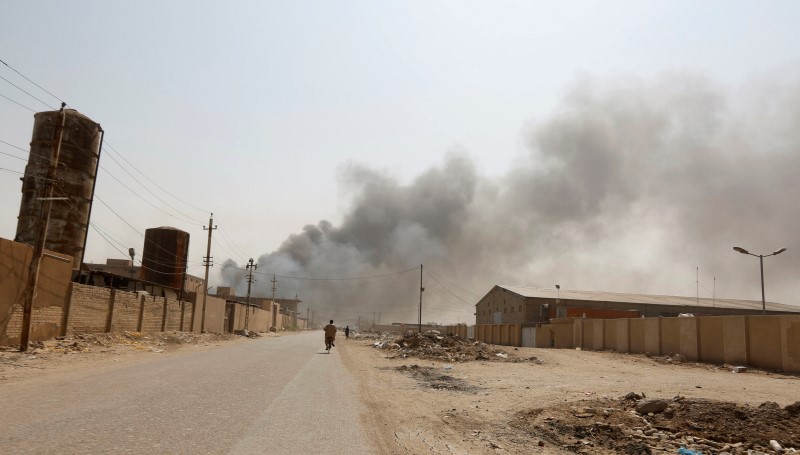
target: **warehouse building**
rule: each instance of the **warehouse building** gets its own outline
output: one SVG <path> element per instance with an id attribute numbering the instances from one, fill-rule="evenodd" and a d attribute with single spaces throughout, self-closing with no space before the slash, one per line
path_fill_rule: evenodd
<path id="1" fill-rule="evenodd" d="M 762 315 L 762 302 L 760 301 L 637 294 L 540 288 L 520 286 L 496 285 L 476 304 L 476 324 L 497 324 L 546 322 L 556 317 L 603 318 L 672 317 L 688 313 L 698 316 L 705 315 Z M 800 314 L 800 307 L 796 306 L 766 302 L 766 314 Z"/>

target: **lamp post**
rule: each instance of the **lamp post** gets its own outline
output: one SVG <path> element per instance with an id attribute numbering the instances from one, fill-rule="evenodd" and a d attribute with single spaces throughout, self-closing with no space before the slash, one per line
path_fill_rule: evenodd
<path id="1" fill-rule="evenodd" d="M 734 250 L 740 253 L 750 255 L 759 258 L 760 262 L 761 283 L 762 301 L 762 314 L 766 316 L 765 297 L 764 283 L 763 260 L 764 257 L 774 256 L 783 253 L 787 248 L 781 248 L 768 255 L 757 254 L 753 254 L 743 248 L 739 247 L 733 247 Z"/>
<path id="2" fill-rule="evenodd" d="M 559 309 L 560 305 L 560 286 L 561 285 L 557 284 L 555 286 L 557 290 L 556 309 L 556 318 L 559 317 L 558 314 Z M 565 310 L 565 317 L 567 316 Z"/>

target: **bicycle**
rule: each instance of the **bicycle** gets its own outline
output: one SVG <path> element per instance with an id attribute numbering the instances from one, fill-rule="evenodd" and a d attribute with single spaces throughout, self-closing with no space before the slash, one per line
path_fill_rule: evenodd
<path id="1" fill-rule="evenodd" d="M 326 350 L 329 355 L 331 349 L 333 345 L 333 337 L 326 337 L 325 340 Z"/>

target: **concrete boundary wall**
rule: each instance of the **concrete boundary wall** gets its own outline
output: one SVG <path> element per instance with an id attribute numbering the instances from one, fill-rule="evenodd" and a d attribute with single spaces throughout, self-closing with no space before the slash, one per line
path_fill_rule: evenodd
<path id="1" fill-rule="evenodd" d="M 535 347 L 577 348 L 593 350 L 612 350 L 624 353 L 647 353 L 655 355 L 680 354 L 688 360 L 718 364 L 747 365 L 765 369 L 789 372 L 800 372 L 800 315 L 768 315 L 764 316 L 721 316 L 625 319 L 582 319 L 562 318 L 534 327 L 525 327 L 526 344 Z M 475 326 L 476 339 L 489 343 L 513 346 L 522 346 L 523 327 L 519 324 L 490 324 Z"/>
<path id="2" fill-rule="evenodd" d="M 202 304 L 200 298 L 200 303 L 147 295 L 122 290 L 106 288 L 76 283 L 71 283 L 67 294 L 69 298 L 66 310 L 45 314 L 34 309 L 34 313 L 41 324 L 52 324 L 61 327 L 58 333 L 50 334 L 46 337 L 31 337 L 35 339 L 46 339 L 52 336 L 85 333 L 120 332 L 126 331 L 137 332 L 188 331 L 201 332 Z M 224 333 L 226 328 L 226 301 L 209 295 L 206 303 L 204 331 L 214 333 Z M 255 332 L 268 331 L 272 320 L 270 312 L 259 308 L 249 307 L 248 329 Z M 244 326 L 245 304 L 234 303 L 233 310 L 234 321 L 232 326 L 234 330 L 241 330 Z M 285 324 L 284 318 L 279 318 L 280 326 Z"/>
<path id="3" fill-rule="evenodd" d="M 486 325 L 475 325 L 473 331 L 475 340 L 490 344 L 494 344 L 512 346 L 522 346 L 522 324 L 488 324 Z M 469 332 L 468 326 L 463 325 L 459 326 L 447 326 L 447 333 L 452 333 L 466 338 L 465 334 Z M 451 327 L 460 327 L 457 329 L 451 329 Z"/>

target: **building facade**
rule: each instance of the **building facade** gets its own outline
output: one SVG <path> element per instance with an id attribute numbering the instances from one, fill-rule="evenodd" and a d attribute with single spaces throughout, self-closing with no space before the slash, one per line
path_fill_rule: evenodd
<path id="1" fill-rule="evenodd" d="M 559 317 L 581 317 L 597 319 L 604 319 L 634 317 L 672 317 L 688 313 L 698 316 L 703 315 L 753 315 L 762 314 L 762 301 L 717 299 L 654 295 L 538 288 L 521 286 L 495 285 L 476 305 L 476 324 L 538 323 Z M 766 302 L 766 314 L 800 314 L 800 307 L 776 303 Z"/>

